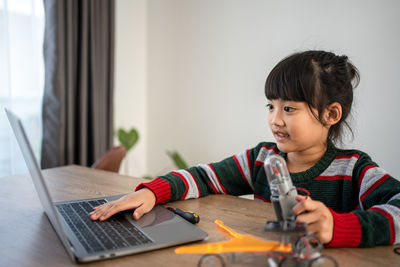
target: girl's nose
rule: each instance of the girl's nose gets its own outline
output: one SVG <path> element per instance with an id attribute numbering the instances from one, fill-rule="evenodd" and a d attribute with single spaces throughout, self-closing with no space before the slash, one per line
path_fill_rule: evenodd
<path id="1" fill-rule="evenodd" d="M 270 121 L 271 125 L 283 126 L 284 124 L 284 122 L 281 115 L 281 112 L 277 111 L 275 111 L 269 114 L 270 118 Z"/>

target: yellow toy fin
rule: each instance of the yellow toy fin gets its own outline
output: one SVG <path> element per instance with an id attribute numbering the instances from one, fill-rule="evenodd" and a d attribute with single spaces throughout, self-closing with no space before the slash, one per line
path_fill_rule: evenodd
<path id="1" fill-rule="evenodd" d="M 223 222 L 216 220 L 215 223 L 220 227 L 229 233 L 233 237 L 231 240 L 213 243 L 185 246 L 180 247 L 174 250 L 176 254 L 194 253 L 195 254 L 204 254 L 215 253 L 213 254 L 228 252 L 261 252 L 274 250 L 280 246 L 279 241 L 266 241 L 251 235 L 246 235 L 240 234 L 231 229 L 223 224 Z"/>
<path id="2" fill-rule="evenodd" d="M 227 226 L 222 222 L 222 221 L 218 220 L 213 221 L 220 227 L 226 231 L 232 236 L 236 238 L 243 238 L 243 235 L 240 234 L 236 232 Z"/>

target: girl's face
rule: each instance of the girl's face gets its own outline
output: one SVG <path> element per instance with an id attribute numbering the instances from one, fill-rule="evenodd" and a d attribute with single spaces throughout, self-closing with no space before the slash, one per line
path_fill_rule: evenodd
<path id="1" fill-rule="evenodd" d="M 268 120 L 269 126 L 276 140 L 277 145 L 280 151 L 287 153 L 295 152 L 308 153 L 318 151 L 326 147 L 329 127 L 326 127 L 319 122 L 314 116 L 306 102 L 284 101 L 280 99 L 268 100 L 267 104 L 268 112 Z M 318 115 L 317 111 L 313 110 L 316 115 Z"/>

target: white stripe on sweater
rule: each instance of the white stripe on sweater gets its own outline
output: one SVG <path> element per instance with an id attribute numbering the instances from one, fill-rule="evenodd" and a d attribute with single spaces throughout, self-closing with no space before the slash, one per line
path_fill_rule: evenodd
<path id="1" fill-rule="evenodd" d="M 345 158 L 335 159 L 329 166 L 320 176 L 352 176 L 353 170 L 358 158 L 354 156 L 354 157 L 349 158 Z"/>
<path id="2" fill-rule="evenodd" d="M 254 187 L 252 182 L 250 169 L 247 157 L 247 151 L 245 151 L 241 153 L 235 155 L 239 163 L 245 177 L 245 178 L 249 185 L 252 189 L 254 192 Z"/>
<path id="3" fill-rule="evenodd" d="M 400 243 L 400 208 L 397 207 L 389 204 L 385 204 L 381 205 L 377 205 L 372 207 L 377 208 L 383 210 L 391 215 L 393 220 L 394 228 L 395 233 L 394 244 Z"/>
<path id="4" fill-rule="evenodd" d="M 361 197 L 364 193 L 368 191 L 368 189 L 376 183 L 380 179 L 385 175 L 388 173 L 383 169 L 379 167 L 372 167 L 365 172 L 364 177 L 359 177 L 363 179 L 362 180 L 360 187 L 359 198 L 359 203 L 361 208 L 364 209 L 363 205 L 361 201 Z"/>
<path id="5" fill-rule="evenodd" d="M 400 200 L 400 193 L 399 193 L 395 195 L 386 203 L 388 203 L 393 200 Z"/>
<path id="6" fill-rule="evenodd" d="M 218 193 L 224 194 L 224 191 L 223 191 L 221 186 L 218 180 L 216 175 L 209 165 L 204 164 L 200 164 L 196 166 L 199 167 L 205 171 L 207 175 L 208 178 L 214 187 L 217 189 Z"/>
<path id="7" fill-rule="evenodd" d="M 176 173 L 180 173 L 184 178 L 188 184 L 189 188 L 188 187 L 188 191 L 185 197 L 185 199 L 195 198 L 199 198 L 199 188 L 198 188 L 193 176 L 192 175 L 192 174 L 185 170 L 177 170 Z"/>
<path id="8" fill-rule="evenodd" d="M 261 147 L 261 148 L 257 156 L 256 161 L 265 162 L 266 157 L 270 154 L 276 154 L 274 150 L 272 148 L 270 149 L 264 148 L 266 147 Z"/>

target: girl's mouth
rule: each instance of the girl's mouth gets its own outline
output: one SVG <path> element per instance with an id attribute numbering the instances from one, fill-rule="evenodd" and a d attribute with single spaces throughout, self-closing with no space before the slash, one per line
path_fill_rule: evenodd
<path id="1" fill-rule="evenodd" d="M 281 132 L 274 132 L 274 136 L 277 142 L 282 142 L 288 139 L 289 137 L 289 135 Z"/>

